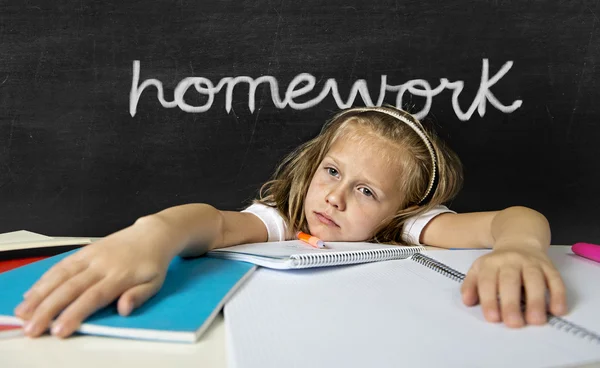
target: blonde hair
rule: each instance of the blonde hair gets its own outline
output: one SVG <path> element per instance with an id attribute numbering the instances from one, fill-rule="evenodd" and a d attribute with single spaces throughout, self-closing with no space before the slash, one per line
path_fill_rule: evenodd
<path id="1" fill-rule="evenodd" d="M 419 121 L 407 112 L 391 107 L 360 108 L 343 110 L 326 123 L 316 137 L 301 145 L 285 157 L 276 170 L 271 180 L 262 186 L 257 202 L 276 208 L 283 216 L 288 226 L 297 231 L 309 232 L 304 210 L 304 201 L 313 176 L 324 157 L 334 142 L 342 136 L 348 134 L 348 126 L 367 128 L 370 134 L 393 143 L 402 149 L 404 154 L 401 161 L 403 177 L 399 190 L 403 193 L 403 200 L 395 215 L 379 226 L 369 241 L 398 244 L 407 244 L 401 239 L 403 225 L 407 219 L 425 212 L 454 198 L 460 189 L 463 181 L 462 166 L 458 156 L 441 141 L 433 132 L 425 129 Z"/>

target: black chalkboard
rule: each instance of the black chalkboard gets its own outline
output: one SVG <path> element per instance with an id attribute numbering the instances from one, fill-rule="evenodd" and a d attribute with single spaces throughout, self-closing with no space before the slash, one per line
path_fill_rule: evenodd
<path id="1" fill-rule="evenodd" d="M 404 88 L 402 107 L 423 115 L 464 161 L 466 179 L 464 190 L 450 206 L 457 211 L 494 210 L 521 204 L 541 211 L 550 219 L 555 245 L 581 241 L 600 242 L 600 163 L 600 2 L 596 1 L 475 1 L 471 0 L 345 1 L 59 1 L 5 1 L 0 14 L 0 232 L 25 229 L 51 235 L 102 236 L 132 223 L 138 217 L 167 207 L 188 202 L 208 202 L 222 209 L 239 209 L 248 203 L 285 153 L 316 134 L 327 118 L 347 101 L 353 86 L 358 87 L 354 105 L 364 105 L 363 94 L 377 104 L 384 83 L 384 103 L 396 104 L 399 91 Z M 164 105 L 159 101 L 155 84 L 139 90 L 146 80 L 161 81 Z M 304 87 L 313 76 L 314 90 L 291 98 L 291 93 Z M 131 105 L 132 85 L 140 100 Z M 133 83 L 139 61 L 139 83 Z M 190 112 L 193 106 L 206 111 Z"/>

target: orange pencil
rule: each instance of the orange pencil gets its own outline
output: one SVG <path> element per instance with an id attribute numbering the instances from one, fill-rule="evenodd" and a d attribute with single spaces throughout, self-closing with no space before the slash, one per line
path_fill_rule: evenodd
<path id="1" fill-rule="evenodd" d="M 301 232 L 296 233 L 298 239 L 305 242 L 315 248 L 324 248 L 325 246 L 324 242 L 320 239 L 314 236 Z"/>

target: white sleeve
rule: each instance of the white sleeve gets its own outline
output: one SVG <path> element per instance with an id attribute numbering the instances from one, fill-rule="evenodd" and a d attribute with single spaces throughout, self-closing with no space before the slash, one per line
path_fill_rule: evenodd
<path id="1" fill-rule="evenodd" d="M 420 215 L 409 218 L 405 223 L 403 227 L 402 239 L 409 244 L 424 245 L 419 242 L 422 231 L 427 224 L 435 217 L 443 213 L 455 213 L 455 212 L 442 205 L 439 205 Z"/>
<path id="2" fill-rule="evenodd" d="M 268 242 L 277 241 L 283 241 L 291 237 L 287 233 L 287 226 L 284 219 L 280 214 L 276 208 L 259 203 L 255 203 L 240 212 L 248 212 L 253 214 L 259 218 L 265 225 L 268 233 Z"/>

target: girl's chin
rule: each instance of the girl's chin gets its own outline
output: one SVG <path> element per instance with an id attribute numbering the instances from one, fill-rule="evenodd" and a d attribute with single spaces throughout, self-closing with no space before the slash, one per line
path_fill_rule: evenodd
<path id="1" fill-rule="evenodd" d="M 315 229 L 315 231 L 311 231 L 310 234 L 324 241 L 324 242 L 329 241 L 333 242 L 338 241 L 345 241 L 338 235 L 340 234 L 332 234 L 326 231 L 318 231 L 321 229 Z"/>
<path id="2" fill-rule="evenodd" d="M 315 229 L 313 230 L 309 225 L 309 232 L 311 235 L 316 237 L 324 241 L 335 241 L 334 238 L 336 237 L 332 237 L 331 234 L 326 233 L 328 232 L 323 231 L 320 229 Z"/>
<path id="3" fill-rule="evenodd" d="M 353 241 L 357 240 L 349 240 L 348 237 L 341 233 L 341 229 L 339 227 L 333 228 L 317 223 L 316 225 L 312 225 L 312 227 L 310 223 L 308 225 L 309 233 L 313 236 L 317 237 L 325 242 L 328 241 L 334 242 Z"/>
<path id="4" fill-rule="evenodd" d="M 336 232 L 327 231 L 327 229 L 323 229 L 319 227 L 314 228 L 309 226 L 309 233 L 314 236 L 325 242 L 329 241 L 330 242 L 364 242 L 367 240 L 353 239 L 352 237 L 342 236 L 345 234 L 334 233 Z"/>

